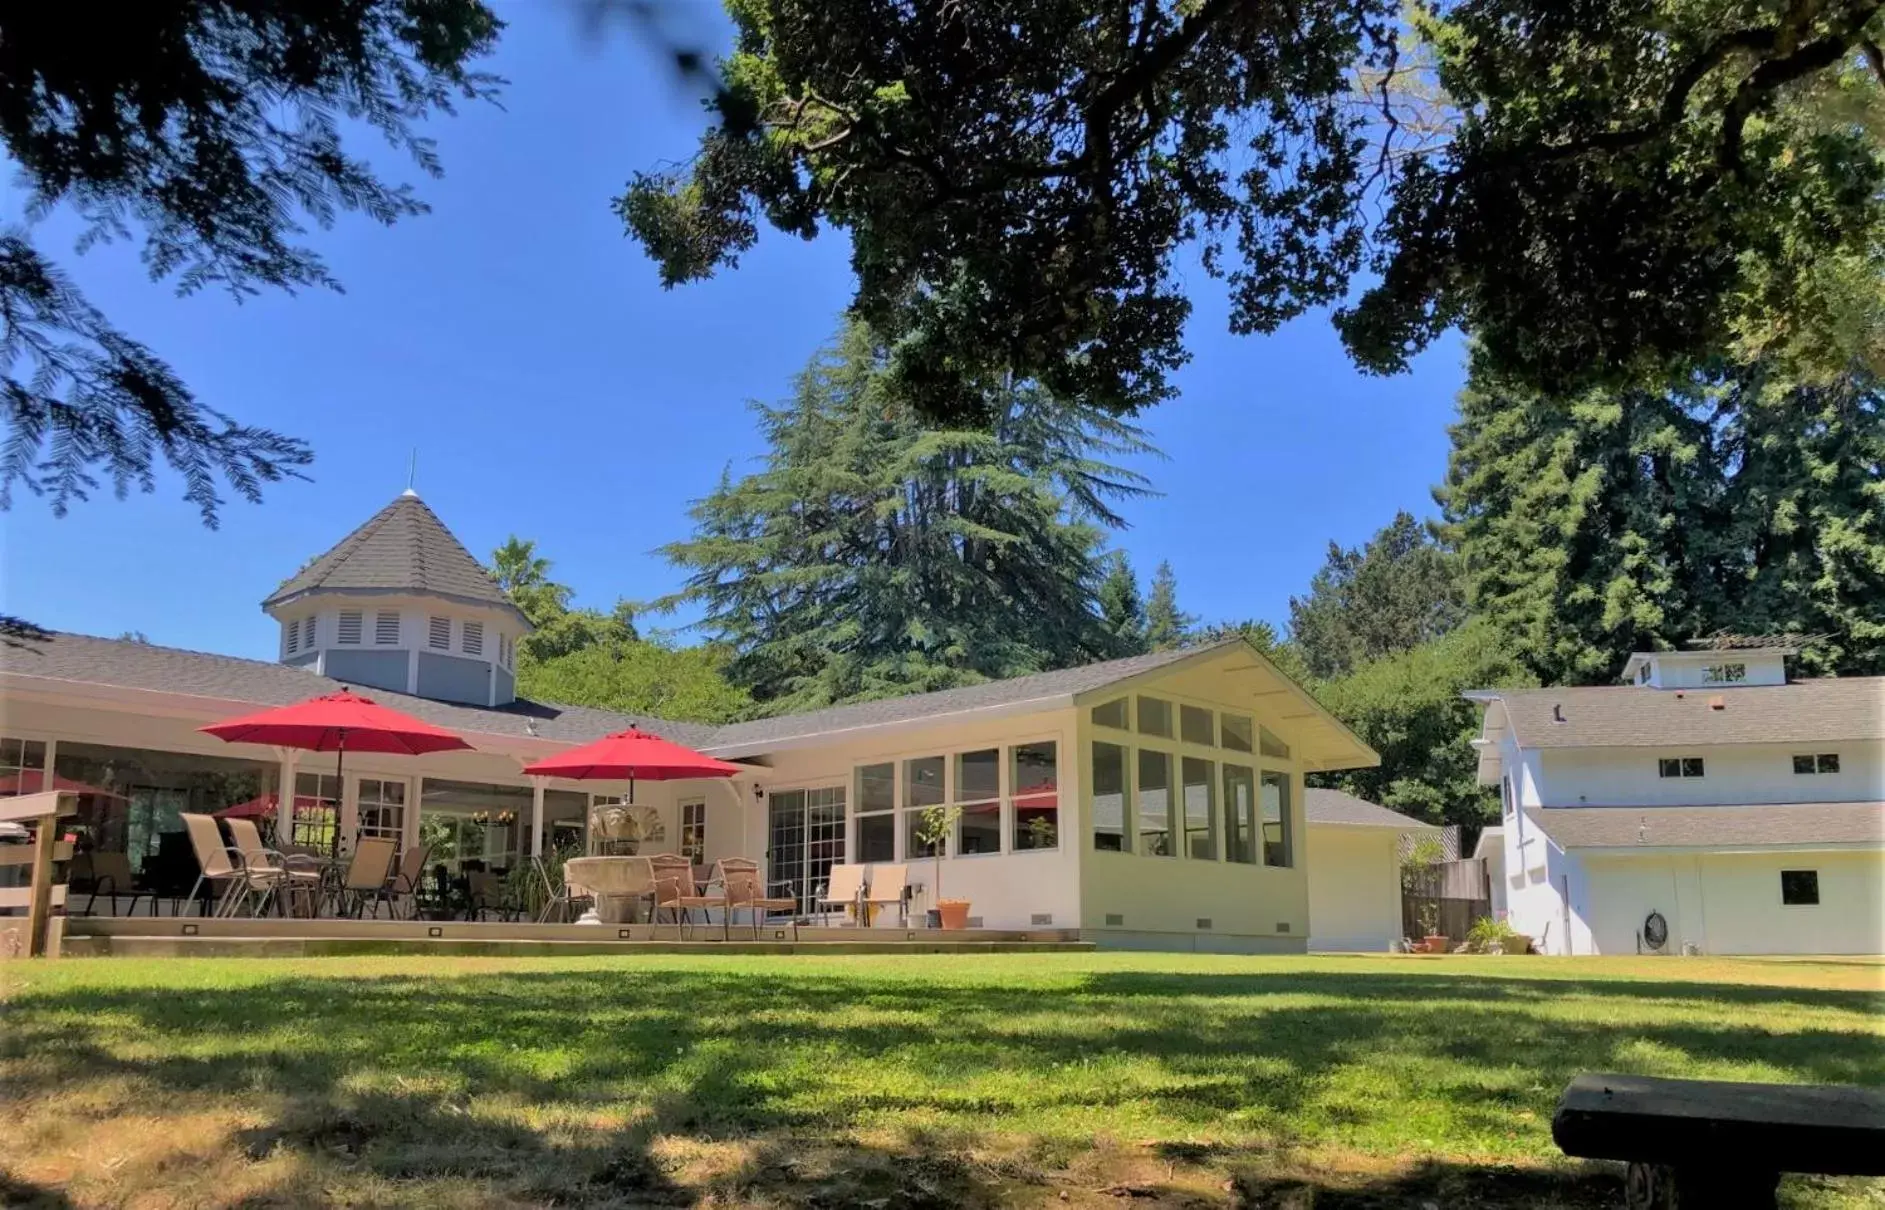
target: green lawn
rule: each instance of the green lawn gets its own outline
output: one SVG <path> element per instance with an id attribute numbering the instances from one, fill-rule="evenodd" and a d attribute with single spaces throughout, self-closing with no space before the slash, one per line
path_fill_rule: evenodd
<path id="1" fill-rule="evenodd" d="M 926 1205 L 1601 1206 L 1621 1200 L 1616 1173 L 1559 1158 L 1547 1129 L 1556 1094 L 1575 1072 L 1598 1069 L 1755 1080 L 1885 1084 L 1885 967 L 1867 962 L 1490 958 L 1256 958 L 1095 954 L 993 956 L 566 959 L 85 960 L 0 966 L 0 1204 L 103 1205 L 625 1205 L 646 1204 Z M 1885 1205 L 1877 1183 L 1789 1180 L 1783 1190 L 1794 1205 Z"/>

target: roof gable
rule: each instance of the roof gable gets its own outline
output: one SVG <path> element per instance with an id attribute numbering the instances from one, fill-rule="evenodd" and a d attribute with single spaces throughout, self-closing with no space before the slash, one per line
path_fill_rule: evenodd
<path id="1" fill-rule="evenodd" d="M 411 592 L 501 608 L 523 617 L 489 573 L 417 495 L 405 492 L 285 582 L 263 602 L 265 609 L 308 594 L 359 592 Z"/>
<path id="2" fill-rule="evenodd" d="M 1304 813 L 1307 824 L 1390 828 L 1402 830 L 1437 831 L 1434 826 L 1340 790 L 1308 787 L 1304 792 Z"/>

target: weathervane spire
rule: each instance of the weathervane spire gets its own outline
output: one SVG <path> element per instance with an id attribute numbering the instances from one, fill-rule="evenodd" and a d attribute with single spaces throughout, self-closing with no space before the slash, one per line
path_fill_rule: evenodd
<path id="1" fill-rule="evenodd" d="M 417 448 L 414 447 L 410 456 L 408 484 L 402 495 L 416 497 L 417 493 L 415 488 L 416 478 Z"/>

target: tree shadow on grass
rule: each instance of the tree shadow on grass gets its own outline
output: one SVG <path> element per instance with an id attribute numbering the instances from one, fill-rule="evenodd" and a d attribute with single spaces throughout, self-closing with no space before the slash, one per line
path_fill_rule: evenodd
<path id="1" fill-rule="evenodd" d="M 93 987 L 26 993 L 10 1004 L 0 1055 L 0 1116 L 31 1115 L 75 1087 L 116 1080 L 135 1091 L 114 1112 L 186 1112 L 240 1104 L 249 1120 L 220 1144 L 230 1163 L 257 1163 L 286 1152 L 338 1180 L 469 1181 L 493 1197 L 563 1205 L 684 1204 L 709 1191 L 728 1200 L 795 1204 L 986 1205 L 1060 1181 L 1053 1167 L 977 1160 L 976 1138 L 1003 1134 L 1005 1114 L 1078 1123 L 1121 1111 L 1150 1116 L 1171 1132 L 1299 1134 L 1305 1144 L 1380 1124 L 1395 1107 L 1329 1097 L 1330 1082 L 1354 1066 L 1447 1061 L 1430 1089 L 1455 1127 L 1490 1138 L 1543 1129 L 1558 1089 L 1579 1070 L 1628 1068 L 1632 1045 L 1701 1062 L 1757 1062 L 1818 1083 L 1885 1081 L 1885 1044 L 1830 1029 L 1770 1030 L 1746 1012 L 1713 1024 L 1663 1019 L 1667 1000 L 1716 1001 L 1714 985 L 1305 972 L 1273 976 L 1092 973 L 1064 988 L 701 970 L 614 968 L 423 977 L 422 966 L 409 976 L 292 977 L 236 988 Z M 1539 1204 L 1521 1185 L 1540 1180 L 1566 1205 L 1585 1205 L 1563 1176 L 1434 1164 L 1371 1192 L 1330 1182 L 1314 1205 L 1416 1205 L 1458 1187 L 1462 1205 Z M 1644 1019 L 1628 1028 L 1539 1010 L 1589 987 L 1604 997 L 1639 995 Z M 1870 1011 L 1865 994 L 1760 987 L 1763 1004 Z M 1068 1074 L 1112 1055 L 1153 1081 L 1084 1082 Z M 713 1172 L 683 1174 L 674 1139 L 720 1154 Z M 1273 1179 L 1234 1148 L 1207 1162 L 1253 1181 Z M 954 1123 L 952 1136 L 878 1129 L 884 1122 Z"/>

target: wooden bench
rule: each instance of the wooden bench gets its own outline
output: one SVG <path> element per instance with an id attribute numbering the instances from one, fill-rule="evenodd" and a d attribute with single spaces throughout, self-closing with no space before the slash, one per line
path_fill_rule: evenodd
<path id="1" fill-rule="evenodd" d="M 1672 1210 L 1676 1207 L 1773 1208 L 1780 1173 L 1885 1176 L 1885 1092 L 1855 1087 L 1774 1085 L 1673 1079 L 1615 1074 L 1586 1074 L 1575 1078 L 1565 1090 L 1552 1121 L 1553 1139 L 1568 1156 L 1628 1162 L 1625 1203 L 1633 1210 Z"/>

